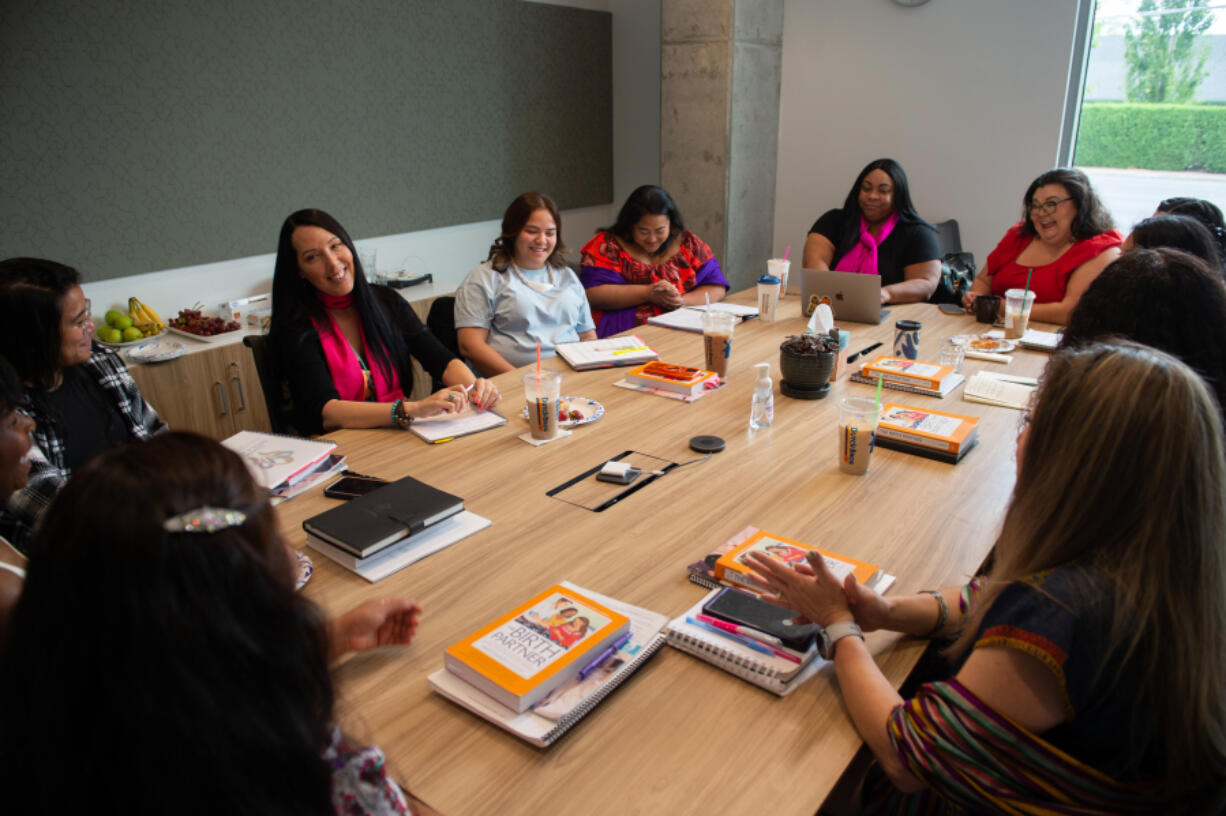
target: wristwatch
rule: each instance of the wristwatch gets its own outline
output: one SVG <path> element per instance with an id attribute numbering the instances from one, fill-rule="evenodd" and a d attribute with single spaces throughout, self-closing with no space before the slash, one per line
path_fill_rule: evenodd
<path id="1" fill-rule="evenodd" d="M 825 659 L 829 660 L 833 659 L 835 646 L 839 640 L 849 636 L 854 636 L 864 640 L 864 636 L 859 626 L 853 621 L 840 621 L 818 630 L 818 642 L 819 654 Z"/>

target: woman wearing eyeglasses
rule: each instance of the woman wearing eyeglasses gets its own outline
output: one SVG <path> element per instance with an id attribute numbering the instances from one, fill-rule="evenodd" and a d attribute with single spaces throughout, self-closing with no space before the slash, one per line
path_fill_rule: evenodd
<path id="1" fill-rule="evenodd" d="M 0 508 L 0 534 L 24 554 L 46 506 L 76 467 L 103 451 L 131 440 L 146 439 L 168 427 L 145 400 L 118 355 L 92 342 L 94 331 L 90 301 L 85 298 L 76 269 L 51 261 L 31 258 L 14 258 L 0 262 L 0 313 L 7 317 L 6 331 L 0 334 L 0 353 L 13 365 L 26 391 L 21 409 L 36 423 L 30 437 L 41 454 L 32 460 L 26 487 L 13 493 Z"/>
<path id="2" fill-rule="evenodd" d="M 1043 173 L 1031 183 L 1023 199 L 1023 220 L 1011 227 L 988 257 L 986 263 L 963 299 L 964 308 L 972 312 L 977 296 L 989 294 L 1003 296 L 1006 290 L 1025 288 L 1028 277 L 1035 297 L 1030 320 L 1062 324 L 1066 323 L 1081 296 L 1102 270 L 1119 256 L 1123 238 L 1082 172 L 1071 168 L 1057 168 Z"/>

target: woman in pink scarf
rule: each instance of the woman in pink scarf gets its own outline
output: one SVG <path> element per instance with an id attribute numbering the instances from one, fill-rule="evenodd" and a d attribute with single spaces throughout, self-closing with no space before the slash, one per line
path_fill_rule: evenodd
<path id="1" fill-rule="evenodd" d="M 908 182 L 902 167 L 894 159 L 885 158 L 872 161 L 861 171 L 842 208 L 827 211 L 812 226 L 806 240 L 803 256 L 804 268 L 878 274 L 882 280 L 881 303 L 900 303 L 926 300 L 938 285 L 941 272 L 941 255 L 934 228 L 918 215 L 911 201 Z"/>
<path id="2" fill-rule="evenodd" d="M 273 283 L 273 313 L 269 340 L 290 389 L 293 428 L 306 435 L 341 428 L 407 427 L 412 421 L 445 412 L 458 413 L 470 402 L 478 408 L 491 408 L 499 402 L 499 393 L 491 381 L 476 378 L 468 366 L 435 338 L 395 290 L 367 283 L 351 238 L 339 222 L 321 210 L 301 210 L 288 216 L 281 229 Z M 414 357 L 428 373 L 440 378 L 445 388 L 419 400 L 411 400 Z"/>

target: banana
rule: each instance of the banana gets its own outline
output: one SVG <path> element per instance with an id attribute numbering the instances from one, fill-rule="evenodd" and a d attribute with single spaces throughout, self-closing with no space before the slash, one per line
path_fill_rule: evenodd
<path id="1" fill-rule="evenodd" d="M 140 329 L 145 336 L 151 336 L 159 333 L 165 328 L 165 324 L 155 311 L 135 297 L 129 297 L 129 315 L 132 319 L 134 325 Z"/>

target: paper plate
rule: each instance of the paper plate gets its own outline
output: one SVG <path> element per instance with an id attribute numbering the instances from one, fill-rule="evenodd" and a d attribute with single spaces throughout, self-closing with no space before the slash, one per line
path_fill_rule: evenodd
<path id="1" fill-rule="evenodd" d="M 559 427 L 568 428 L 594 422 L 603 416 L 605 410 L 602 404 L 589 398 L 577 396 L 565 396 L 560 396 L 561 410 L 569 411 L 578 411 L 583 417 L 579 419 L 570 419 L 563 421 L 559 421 Z M 521 414 L 524 420 L 528 420 L 528 409 L 526 405 Z"/>
<path id="2" fill-rule="evenodd" d="M 308 582 L 314 571 L 314 566 L 309 556 L 301 550 L 295 548 L 296 566 L 297 571 L 295 589 L 300 590 Z"/>
<path id="3" fill-rule="evenodd" d="M 128 350 L 126 354 L 130 361 L 140 363 L 152 363 L 168 361 L 184 355 L 187 351 L 181 342 L 164 338 L 160 339 L 149 340 Z"/>
<path id="4" fill-rule="evenodd" d="M 972 351 L 990 353 L 1008 353 L 1017 349 L 1015 341 L 984 334 L 961 335 L 968 341 L 967 351 Z"/>

